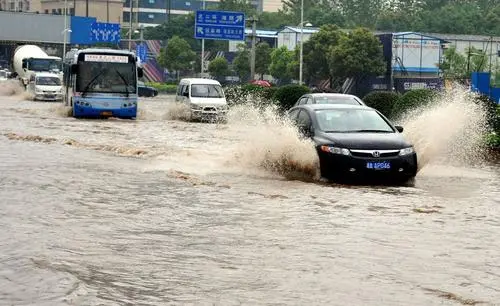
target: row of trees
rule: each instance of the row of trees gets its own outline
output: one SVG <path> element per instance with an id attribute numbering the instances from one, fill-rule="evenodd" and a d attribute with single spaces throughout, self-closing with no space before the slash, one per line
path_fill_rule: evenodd
<path id="1" fill-rule="evenodd" d="M 380 75 L 385 72 L 386 66 L 383 57 L 382 45 L 378 39 L 368 30 L 364 28 L 358 28 L 350 32 L 346 32 L 333 25 L 325 25 L 306 42 L 303 49 L 304 79 L 308 82 L 327 79 L 331 81 L 335 78 L 343 79 L 363 75 Z M 271 48 L 265 41 L 256 45 L 256 55 L 255 70 L 257 75 L 269 74 L 284 83 L 288 83 L 293 79 L 297 79 L 299 74 L 299 50 L 288 50 L 285 46 L 278 48 Z M 183 71 L 192 69 L 199 70 L 199 60 L 187 41 L 178 36 L 174 36 L 162 51 L 159 57 L 159 63 L 171 71 Z M 232 63 L 228 63 L 226 59 L 222 57 L 212 60 L 209 65 L 208 70 L 214 77 L 221 78 L 229 75 L 231 69 L 244 81 L 249 80 L 250 66 L 250 51 L 246 44 L 240 44 L 238 52 Z"/>
<path id="2" fill-rule="evenodd" d="M 496 0 L 304 0 L 304 19 L 318 27 L 330 24 L 334 24 L 341 28 L 348 28 L 365 27 L 372 30 L 429 32 L 459 34 L 469 34 L 500 35 L 500 1 Z M 243 11 L 249 16 L 258 15 L 258 28 L 279 30 L 286 25 L 298 25 L 300 21 L 300 0 L 283 0 L 283 9 L 278 12 L 265 12 L 257 14 L 248 0 L 221 0 L 214 9 Z M 144 39 L 167 40 L 176 35 L 187 41 L 193 50 L 201 51 L 201 42 L 193 38 L 194 28 L 194 14 L 178 16 L 173 16 L 165 23 L 157 27 L 145 29 Z M 227 42 L 206 40 L 206 50 L 227 50 Z"/>

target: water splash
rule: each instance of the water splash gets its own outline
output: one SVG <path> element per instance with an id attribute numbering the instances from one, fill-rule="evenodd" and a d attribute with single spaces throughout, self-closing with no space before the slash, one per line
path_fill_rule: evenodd
<path id="1" fill-rule="evenodd" d="M 456 87 L 441 94 L 427 105 L 407 113 L 397 122 L 405 127 L 404 134 L 408 140 L 414 144 L 419 158 L 419 170 L 431 163 L 446 163 L 451 164 L 459 162 L 477 163 L 482 162 L 485 152 L 482 144 L 483 137 L 488 129 L 487 122 L 487 114 L 484 106 L 474 101 L 475 95 L 460 87 Z"/>
<path id="2" fill-rule="evenodd" d="M 0 83 L 0 96 L 18 96 L 21 98 L 25 97 L 26 92 L 18 80 L 10 79 Z"/>
<path id="3" fill-rule="evenodd" d="M 227 132 L 236 134 L 239 141 L 234 146 L 234 159 L 240 166 L 252 168 L 260 168 L 277 173 L 289 179 L 312 180 L 319 178 L 318 159 L 312 140 L 301 138 L 297 130 L 289 119 L 282 116 L 275 105 L 266 101 L 260 101 L 250 100 L 250 103 L 242 103 L 232 107 L 228 115 Z"/>
<path id="4" fill-rule="evenodd" d="M 177 102 L 173 102 L 168 104 L 167 109 L 163 117 L 164 120 L 172 120 L 189 121 L 191 118 L 191 113 L 189 108 L 186 104 Z"/>

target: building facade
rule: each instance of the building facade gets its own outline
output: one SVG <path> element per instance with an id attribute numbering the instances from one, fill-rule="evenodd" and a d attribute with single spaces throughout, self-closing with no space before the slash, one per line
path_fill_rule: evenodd
<path id="1" fill-rule="evenodd" d="M 29 12 L 30 8 L 30 1 L 28 0 L 0 0 L 0 11 L 24 12 Z"/>
<path id="2" fill-rule="evenodd" d="M 123 26 L 127 27 L 132 17 L 133 27 L 146 26 L 156 26 L 168 21 L 169 16 L 178 15 L 185 15 L 195 11 L 203 9 L 204 4 L 206 10 L 213 10 L 217 9 L 220 0 L 208 0 L 204 1 L 196 0 L 124 0 L 123 15 Z M 255 7 L 258 12 L 262 12 L 264 6 L 265 0 L 250 0 L 250 3 Z M 132 14 L 131 11 L 131 5 L 132 7 Z"/>
<path id="3" fill-rule="evenodd" d="M 283 7 L 282 2 L 281 0 L 262 0 L 263 4 L 262 2 L 263 11 L 266 12 L 277 12 Z"/>
<path id="4" fill-rule="evenodd" d="M 123 4 L 122 0 L 67 0 L 67 15 L 74 16 L 80 16 L 95 17 L 98 22 L 117 23 L 121 23 L 122 21 Z M 41 14 L 64 15 L 65 1 L 61 0 L 31 0 L 30 5 L 29 12 Z"/>

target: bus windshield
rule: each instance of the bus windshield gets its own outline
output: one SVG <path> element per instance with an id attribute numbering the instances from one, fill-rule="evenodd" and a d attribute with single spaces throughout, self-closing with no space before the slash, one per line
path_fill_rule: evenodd
<path id="1" fill-rule="evenodd" d="M 30 59 L 28 65 L 29 70 L 36 71 L 43 71 L 60 70 L 61 68 L 62 62 L 61 60 L 53 59 Z"/>
<path id="2" fill-rule="evenodd" d="M 76 91 L 88 93 L 123 93 L 125 94 L 136 93 L 136 88 L 137 84 L 136 79 L 136 68 L 134 63 L 101 62 L 79 62 L 79 66 L 76 83 Z"/>

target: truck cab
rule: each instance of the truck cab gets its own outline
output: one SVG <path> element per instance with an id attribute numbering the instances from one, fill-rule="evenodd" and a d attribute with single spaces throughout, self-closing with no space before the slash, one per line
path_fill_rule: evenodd
<path id="1" fill-rule="evenodd" d="M 40 72 L 38 73 L 33 73 L 30 75 L 29 82 L 27 86 L 27 91 L 33 96 L 34 100 L 51 101 L 63 101 L 63 88 L 60 76 L 58 74 L 45 72 Z"/>

